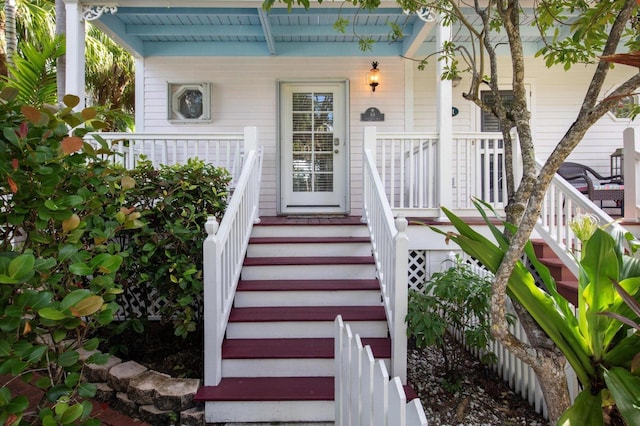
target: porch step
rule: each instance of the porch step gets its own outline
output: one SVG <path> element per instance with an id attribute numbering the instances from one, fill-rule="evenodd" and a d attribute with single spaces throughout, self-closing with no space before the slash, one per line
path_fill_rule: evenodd
<path id="1" fill-rule="evenodd" d="M 325 279 L 375 279 L 375 266 L 374 257 L 370 256 L 353 256 L 349 257 L 339 256 L 289 257 L 249 257 L 245 259 L 241 275 L 243 280 L 283 280 L 295 278 L 304 280 Z"/>
<path id="2" fill-rule="evenodd" d="M 279 257 L 330 256 L 371 256 L 371 246 L 369 237 L 361 237 L 337 236 L 335 237 L 261 237 L 251 238 L 247 254 L 247 257 L 268 257 L 277 252 Z"/>
<path id="3" fill-rule="evenodd" d="M 303 217 L 296 218 L 262 217 L 260 223 L 254 226 L 252 234 L 252 238 L 270 237 L 339 237 L 368 237 L 369 235 L 367 228 L 361 221 L 361 217 L 347 216 L 342 217 L 312 219 Z"/>
<path id="4" fill-rule="evenodd" d="M 322 307 L 312 306 L 287 306 L 234 308 L 231 312 L 227 329 L 227 339 L 254 338 L 332 338 L 334 333 L 334 326 L 333 322 L 338 314 L 342 315 L 345 322 L 349 322 L 354 332 L 363 337 L 387 337 L 388 332 L 384 307 L 380 306 L 326 306 Z"/>
<path id="5" fill-rule="evenodd" d="M 302 306 L 312 304 L 316 306 L 355 305 L 375 305 L 381 302 L 379 284 L 377 280 L 371 279 L 367 280 L 241 280 L 238 285 L 234 306 L 238 307 L 295 306 Z"/>
<path id="6" fill-rule="evenodd" d="M 285 422 L 334 421 L 334 377 L 263 377 L 261 378 L 223 378 L 218 386 L 203 386 L 194 397 L 194 401 L 205 401 L 214 407 L 207 414 L 207 422 Z"/>
<path id="7" fill-rule="evenodd" d="M 537 239 L 533 239 L 532 244 L 537 257 L 540 262 L 549 268 L 550 273 L 555 280 L 558 292 L 561 295 L 571 303 L 577 306 L 578 299 L 577 298 L 578 280 L 562 262 L 544 240 Z"/>
<path id="8" fill-rule="evenodd" d="M 308 376 L 333 376 L 335 368 L 334 359 L 334 340 L 330 338 L 323 338 L 313 339 L 305 338 L 303 339 L 228 339 L 223 343 L 222 352 L 222 369 L 224 377 L 265 377 L 272 376 L 285 377 Z M 382 359 L 389 369 L 391 353 L 391 341 L 387 338 L 364 338 L 363 345 L 371 345 L 374 356 L 378 359 Z"/>

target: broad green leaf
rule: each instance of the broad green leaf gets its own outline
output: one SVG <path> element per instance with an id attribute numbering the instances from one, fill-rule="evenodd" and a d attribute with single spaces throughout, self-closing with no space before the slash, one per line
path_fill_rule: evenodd
<path id="1" fill-rule="evenodd" d="M 92 338 L 83 343 L 83 349 L 87 351 L 92 351 L 97 349 L 99 345 L 100 340 L 97 338 Z"/>
<path id="2" fill-rule="evenodd" d="M 65 297 L 60 304 L 60 310 L 64 311 L 70 307 L 76 305 L 82 300 L 92 295 L 91 291 L 86 289 L 79 289 L 73 291 L 65 296 Z"/>
<path id="3" fill-rule="evenodd" d="M 55 343 L 58 343 L 65 339 L 68 333 L 66 329 L 62 328 L 59 328 L 53 331 L 53 338 Z"/>
<path id="4" fill-rule="evenodd" d="M 36 346 L 31 352 L 27 360 L 30 363 L 37 363 L 42 357 L 47 350 L 47 346 L 41 345 L 40 346 Z"/>
<path id="5" fill-rule="evenodd" d="M 74 274 L 76 275 L 83 276 L 87 276 L 92 274 L 93 273 L 93 269 L 89 266 L 83 263 L 75 263 L 69 266 L 69 271 Z"/>
<path id="6" fill-rule="evenodd" d="M 71 390 L 66 385 L 62 384 L 58 384 L 51 387 L 47 392 L 47 400 L 50 402 L 56 402 L 60 397 L 67 396 L 71 394 Z"/>
<path id="7" fill-rule="evenodd" d="M 67 315 L 57 309 L 50 307 L 46 307 L 39 310 L 38 313 L 40 316 L 46 319 L 57 321 L 67 318 Z"/>
<path id="8" fill-rule="evenodd" d="M 11 399 L 11 394 L 10 390 L 6 387 L 0 387 L 0 407 L 1 407 L 9 403 Z"/>
<path id="9" fill-rule="evenodd" d="M 0 358 L 8 357 L 11 353 L 11 346 L 8 341 L 4 340 L 0 340 Z"/>
<path id="10" fill-rule="evenodd" d="M 89 364 L 103 365 L 107 363 L 110 358 L 110 356 L 108 353 L 106 354 L 100 352 L 96 352 L 87 358 L 86 363 Z"/>
<path id="11" fill-rule="evenodd" d="M 29 407 L 29 403 L 28 399 L 24 396 L 17 396 L 10 401 L 3 409 L 10 413 L 14 414 L 25 411 Z"/>
<path id="12" fill-rule="evenodd" d="M 604 372 L 604 377 L 609 390 L 613 396 L 617 406 L 626 421 L 628 425 L 640 425 L 640 377 L 634 376 L 629 371 L 619 367 L 614 367 L 609 370 Z"/>
<path id="13" fill-rule="evenodd" d="M 602 402 L 600 394 L 594 395 L 591 394 L 591 388 L 587 387 L 577 396 L 572 406 L 566 411 L 563 414 L 558 421 L 557 426 L 603 426 L 604 422 L 601 408 Z"/>
<path id="14" fill-rule="evenodd" d="M 4 274 L 0 274 L 0 284 L 19 284 L 20 282 L 19 280 L 12 277 L 8 276 Z"/>
<path id="15" fill-rule="evenodd" d="M 79 355 L 77 351 L 71 350 L 70 350 L 61 354 L 58 358 L 57 362 L 63 367 L 69 367 L 77 363 L 79 359 Z"/>
<path id="16" fill-rule="evenodd" d="M 80 397 L 86 398 L 90 398 L 94 397 L 97 389 L 96 385 L 92 383 L 81 383 L 78 388 L 78 393 Z"/>
<path id="17" fill-rule="evenodd" d="M 23 254 L 18 256 L 9 263 L 8 268 L 8 274 L 13 278 L 19 280 L 25 280 L 29 278 L 33 275 L 34 271 L 33 272 L 35 260 L 33 255 L 29 254 Z"/>
<path id="18" fill-rule="evenodd" d="M 75 309 L 75 314 L 81 316 L 87 316 L 91 315 L 100 310 L 104 303 L 104 301 L 101 297 L 97 295 L 93 295 L 86 298 L 77 303 L 74 307 Z"/>

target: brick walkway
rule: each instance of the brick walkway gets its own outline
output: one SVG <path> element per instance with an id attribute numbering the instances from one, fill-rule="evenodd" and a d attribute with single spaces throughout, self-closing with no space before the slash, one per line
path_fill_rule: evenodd
<path id="1" fill-rule="evenodd" d="M 108 404 L 96 401 L 92 401 L 93 405 L 93 409 L 92 416 L 100 420 L 102 425 L 109 426 L 152 426 L 149 424 L 139 420 L 128 417 L 110 408 Z M 19 379 L 15 379 L 11 376 L 7 375 L 0 375 L 0 386 L 9 388 L 14 397 L 21 395 L 26 396 L 29 400 L 29 411 L 35 412 L 37 404 L 43 396 L 43 391 L 33 385 L 25 383 Z"/>

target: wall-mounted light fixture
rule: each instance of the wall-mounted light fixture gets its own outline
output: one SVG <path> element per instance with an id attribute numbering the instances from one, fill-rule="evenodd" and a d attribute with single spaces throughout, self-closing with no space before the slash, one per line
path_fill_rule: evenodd
<path id="1" fill-rule="evenodd" d="M 369 72 L 368 75 L 368 80 L 369 84 L 372 88 L 372 91 L 375 92 L 376 88 L 379 84 L 379 69 L 377 68 L 378 64 L 379 63 L 374 61 L 373 63 L 372 61 L 372 67 Z"/>

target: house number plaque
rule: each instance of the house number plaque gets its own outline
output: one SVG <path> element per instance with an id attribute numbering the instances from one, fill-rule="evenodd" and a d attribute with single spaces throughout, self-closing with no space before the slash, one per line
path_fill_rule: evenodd
<path id="1" fill-rule="evenodd" d="M 384 114 L 381 113 L 378 109 L 374 107 L 369 107 L 365 112 L 361 114 L 361 121 L 384 121 Z"/>

